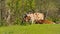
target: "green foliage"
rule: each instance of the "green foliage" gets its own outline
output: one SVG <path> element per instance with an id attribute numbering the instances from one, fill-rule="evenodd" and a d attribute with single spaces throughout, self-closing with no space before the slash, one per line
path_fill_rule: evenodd
<path id="1" fill-rule="evenodd" d="M 14 24 L 20 25 L 21 22 L 19 18 L 15 18 Z"/>
<path id="2" fill-rule="evenodd" d="M 16 24 L 21 24 L 22 20 L 22 16 L 28 12 L 32 10 L 34 10 L 34 13 L 37 8 L 40 12 L 41 12 L 45 13 L 48 19 L 56 22 L 56 21 L 60 20 L 57 18 L 58 13 L 56 12 L 58 12 L 58 8 L 60 8 L 60 2 L 57 0 L 6 0 L 6 5 L 8 10 L 9 9 L 8 11 L 7 9 L 7 13 L 10 9 L 10 15 L 11 19 L 10 18 L 11 22 L 10 24 L 13 24 L 11 23 Z M 6 21 L 1 20 L 4 22 Z M 25 23 L 24 23 L 25 25 L 27 24 Z M 8 23 L 3 23 L 6 24 Z M 57 15 L 56 16 L 56 14 L 57 14 Z M 6 17 L 7 17 L 7 16 L 6 15 Z M 52 16 L 54 17 L 51 17 Z"/>
<path id="3" fill-rule="evenodd" d="M 5 20 L 1 21 L 0 22 L 0 26 L 7 26 L 8 25 Z"/>
<path id="4" fill-rule="evenodd" d="M 53 21 L 54 22 L 59 21 L 59 18 L 49 17 L 46 19 Z"/>
<path id="5" fill-rule="evenodd" d="M 24 26 L 28 25 L 31 25 L 31 22 L 27 22 L 23 21 L 19 24 L 22 25 L 26 25 Z"/>

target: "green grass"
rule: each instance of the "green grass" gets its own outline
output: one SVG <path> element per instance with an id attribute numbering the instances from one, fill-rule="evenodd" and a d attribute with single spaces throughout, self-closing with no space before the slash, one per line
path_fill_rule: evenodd
<path id="1" fill-rule="evenodd" d="M 30 25 L 24 26 L 18 25 L 8 26 L 0 27 L 0 34 L 60 34 L 60 24 L 32 24 L 34 25 Z"/>

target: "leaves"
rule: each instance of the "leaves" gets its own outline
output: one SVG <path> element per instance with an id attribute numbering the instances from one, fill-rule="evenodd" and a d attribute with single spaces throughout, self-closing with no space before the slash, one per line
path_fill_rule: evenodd
<path id="1" fill-rule="evenodd" d="M 11 18 L 10 19 L 11 20 L 11 24 L 13 22 L 17 23 L 17 20 L 18 22 L 22 21 L 21 19 L 22 19 L 22 16 L 28 12 L 31 11 L 31 12 L 33 11 L 36 12 L 36 9 L 39 10 L 39 12 L 42 12 L 45 13 L 45 16 L 47 16 L 47 18 L 51 17 L 51 19 L 53 19 L 57 21 L 57 19 L 54 19 L 54 18 L 57 18 L 59 11 L 60 11 L 59 7 L 60 8 L 60 3 L 59 0 L 7 0 L 5 1 L 6 2 L 6 7 L 7 7 L 7 14 L 10 11 L 10 14 L 9 14 Z M 51 17 L 51 16 L 53 16 Z M 17 18 L 19 18 L 17 19 Z M 19 21 L 19 20 L 21 20 Z M 6 16 L 7 17 L 7 16 Z M 45 17 L 46 18 L 46 17 Z M 52 18 L 53 17 L 53 18 Z M 3 21 L 3 20 L 2 20 Z"/>

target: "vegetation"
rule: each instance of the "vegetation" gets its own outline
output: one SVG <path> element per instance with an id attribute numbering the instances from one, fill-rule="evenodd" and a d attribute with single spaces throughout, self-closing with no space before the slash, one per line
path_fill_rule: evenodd
<path id="1" fill-rule="evenodd" d="M 60 34 L 60 23 L 59 25 L 60 21 L 60 0 L 0 0 L 0 34 Z M 30 12 L 40 12 L 44 13 L 45 17 L 45 19 L 47 19 L 55 22 L 57 24 L 34 24 L 30 25 L 29 22 L 22 22 L 23 20 L 24 14 L 29 13 Z"/>
<path id="2" fill-rule="evenodd" d="M 29 11 L 33 12 L 37 12 L 37 9 L 39 13 L 40 12 L 44 13 L 46 17 L 44 18 L 49 19 L 56 22 L 60 20 L 60 15 L 59 17 L 60 13 L 60 1 L 59 3 L 60 0 L 1 0 L 0 2 L 1 6 L 0 4 L 1 9 L 0 7 L 1 11 L 0 9 L 0 22 L 2 26 L 2 24 L 5 25 L 16 25 L 17 23 L 17 25 L 21 24 L 23 17 L 23 15 L 29 12 Z M 59 21 L 59 23 L 60 23 L 60 22 Z"/>
<path id="3" fill-rule="evenodd" d="M 0 34 L 60 34 L 60 24 L 34 24 L 32 25 L 25 26 L 17 25 L 10 26 L 4 27 L 6 26 L 0 27 Z"/>

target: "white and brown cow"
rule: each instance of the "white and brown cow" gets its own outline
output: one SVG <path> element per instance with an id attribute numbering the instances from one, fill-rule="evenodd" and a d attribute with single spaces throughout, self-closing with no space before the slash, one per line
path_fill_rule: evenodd
<path id="1" fill-rule="evenodd" d="M 31 14 L 27 14 L 25 18 L 25 21 L 29 21 L 29 19 L 32 23 L 33 25 L 34 21 L 40 20 L 44 20 L 44 14 L 42 13 L 29 13 Z"/>

